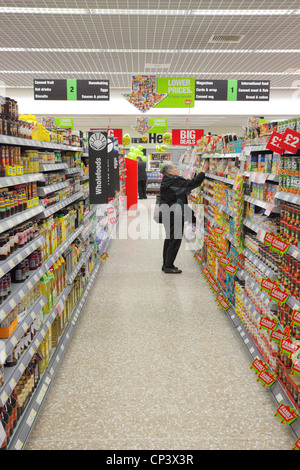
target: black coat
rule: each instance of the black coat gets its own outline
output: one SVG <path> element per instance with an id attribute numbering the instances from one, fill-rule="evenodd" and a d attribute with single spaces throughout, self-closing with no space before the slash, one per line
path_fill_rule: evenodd
<path id="1" fill-rule="evenodd" d="M 194 189 L 201 185 L 205 177 L 205 173 L 200 172 L 191 179 L 186 179 L 180 176 L 166 175 L 162 178 L 160 189 L 160 205 L 165 204 L 169 206 L 176 204 L 180 207 L 182 215 L 186 217 L 189 210 L 187 195 L 189 193 Z"/>
<path id="2" fill-rule="evenodd" d="M 145 181 L 147 180 L 146 167 L 146 162 L 142 161 L 143 160 L 138 160 L 138 181 Z"/>

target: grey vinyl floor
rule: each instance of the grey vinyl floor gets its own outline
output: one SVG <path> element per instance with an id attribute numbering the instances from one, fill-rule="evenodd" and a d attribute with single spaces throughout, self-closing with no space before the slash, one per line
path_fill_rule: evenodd
<path id="1" fill-rule="evenodd" d="M 140 212 L 128 211 L 121 220 L 117 236 L 110 245 L 108 258 L 102 266 L 66 354 L 27 443 L 26 450 L 154 449 L 243 450 L 290 450 L 296 440 L 290 428 L 282 424 L 275 414 L 277 406 L 270 393 L 257 383 L 255 374 L 250 368 L 252 361 L 226 314 L 217 306 L 214 295 L 209 289 L 188 245 L 183 242 L 175 264 L 184 271 L 179 275 L 166 275 L 161 270 L 163 240 L 160 226 L 151 224 L 150 206 L 154 204 L 154 198 L 139 202 Z"/>

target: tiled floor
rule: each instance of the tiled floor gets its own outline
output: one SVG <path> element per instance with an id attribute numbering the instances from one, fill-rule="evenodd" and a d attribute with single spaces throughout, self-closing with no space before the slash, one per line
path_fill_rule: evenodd
<path id="1" fill-rule="evenodd" d="M 290 450 L 296 440 L 289 427 L 282 425 L 275 415 L 276 405 L 270 393 L 257 383 L 255 373 L 250 369 L 251 359 L 225 313 L 218 308 L 214 295 L 209 289 L 191 252 L 182 246 L 175 264 L 184 270 L 181 275 L 166 275 L 161 270 L 162 240 L 134 236 L 140 228 L 147 225 L 146 211 L 142 210 L 140 227 L 134 213 L 123 219 L 121 226 L 128 222 L 128 231 L 134 239 L 115 239 L 110 246 L 108 260 L 104 262 L 62 364 L 29 439 L 26 449 L 187 449 L 265 449 Z M 145 206 L 149 208 L 154 199 L 147 199 Z"/>

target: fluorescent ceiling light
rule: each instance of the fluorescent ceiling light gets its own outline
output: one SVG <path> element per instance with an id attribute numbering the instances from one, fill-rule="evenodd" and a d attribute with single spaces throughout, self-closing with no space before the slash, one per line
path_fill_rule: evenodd
<path id="1" fill-rule="evenodd" d="M 270 54 L 274 53 L 279 54 L 296 53 L 300 53 L 300 49 L 111 49 L 89 48 L 42 48 L 34 47 L 30 48 L 16 47 L 0 47 L 0 52 L 34 52 L 77 53 L 159 53 L 176 54 L 180 53 L 189 54 L 226 54 L 224 53 L 233 54 L 247 54 L 251 53 L 260 54 Z M 158 67 L 158 64 L 154 65 Z"/>
<path id="2" fill-rule="evenodd" d="M 278 16 L 282 16 L 295 14 L 299 14 L 300 10 L 285 9 L 271 10 L 261 9 L 263 10 L 250 10 L 246 9 L 242 10 L 221 10 L 223 9 L 216 10 L 184 10 L 136 9 L 104 9 L 72 8 L 44 8 L 14 7 L 0 7 L 0 13 L 27 14 L 49 14 L 72 15 L 114 15 L 163 16 L 188 16 L 192 15 L 199 16 Z"/>
<path id="3" fill-rule="evenodd" d="M 41 74 L 54 75 L 52 74 L 87 75 L 124 75 L 124 73 L 128 75 L 140 75 L 144 74 L 144 71 L 140 72 L 132 71 L 123 72 L 125 71 L 114 72 L 116 71 L 78 71 L 74 70 L 70 71 L 58 71 L 48 70 L 44 71 L 28 70 L 0 70 L 0 74 Z M 266 76 L 271 75 L 299 75 L 300 71 L 286 72 L 229 72 L 185 72 L 184 76 L 211 75 L 228 75 L 245 75 L 243 76 L 252 75 L 262 75 Z M 183 72 L 161 72 L 160 75 L 182 76 Z"/>

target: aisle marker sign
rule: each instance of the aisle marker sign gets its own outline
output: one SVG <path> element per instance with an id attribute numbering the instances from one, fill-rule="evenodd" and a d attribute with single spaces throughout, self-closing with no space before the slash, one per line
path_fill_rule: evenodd
<path id="1" fill-rule="evenodd" d="M 195 100 L 202 101 L 269 101 L 270 91 L 270 81 L 266 80 L 214 80 L 196 79 L 195 84 Z"/>
<path id="2" fill-rule="evenodd" d="M 34 100 L 55 100 L 78 101 L 108 101 L 110 98 L 109 80 L 95 79 L 91 80 L 63 79 L 34 79 Z"/>

